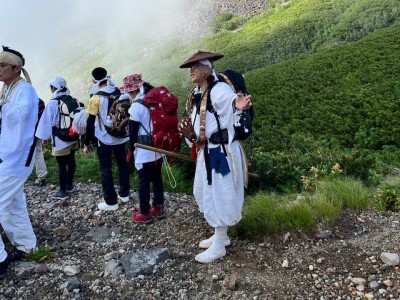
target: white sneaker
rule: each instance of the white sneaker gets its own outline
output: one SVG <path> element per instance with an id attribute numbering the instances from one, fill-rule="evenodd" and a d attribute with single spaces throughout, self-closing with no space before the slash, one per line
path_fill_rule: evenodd
<path id="1" fill-rule="evenodd" d="M 208 249 L 212 244 L 214 240 L 214 235 L 209 238 L 201 241 L 199 244 L 199 248 Z M 232 243 L 231 242 L 228 236 L 224 242 L 224 246 L 228 246 Z"/>
<path id="2" fill-rule="evenodd" d="M 130 199 L 129 200 L 129 195 L 125 197 L 123 197 L 119 195 L 118 194 L 118 199 L 122 201 L 123 203 L 127 203 Z"/>
<path id="3" fill-rule="evenodd" d="M 108 211 L 113 210 L 117 210 L 119 208 L 119 204 L 111 205 L 106 204 L 108 203 L 102 202 L 98 204 L 98 209 L 102 210 L 106 210 Z"/>
<path id="4" fill-rule="evenodd" d="M 226 254 L 226 252 L 225 247 L 221 246 L 223 247 L 211 247 L 209 248 L 205 251 L 195 256 L 195 260 L 201 263 L 210 263 L 216 260 L 216 259 L 224 257 Z"/>

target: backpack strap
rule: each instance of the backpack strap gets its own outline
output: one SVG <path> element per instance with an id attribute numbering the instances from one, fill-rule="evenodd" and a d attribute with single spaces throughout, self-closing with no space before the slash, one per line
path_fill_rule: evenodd
<path id="1" fill-rule="evenodd" d="M 221 142 L 222 140 L 222 131 L 220 123 L 220 117 L 212 105 L 211 100 L 211 92 L 212 88 L 220 81 L 214 81 L 209 88 L 207 94 L 207 111 L 212 112 L 216 120 L 218 129 L 218 134 L 220 138 Z M 224 144 L 221 144 L 225 156 L 227 156 L 227 152 Z"/>
<path id="2" fill-rule="evenodd" d="M 150 114 L 150 109 L 143 103 L 143 99 L 138 99 L 133 102 L 133 103 L 137 103 L 142 105 L 148 109 Z M 151 137 L 151 133 L 147 130 L 146 129 L 140 121 L 139 123 L 142 128 L 143 128 L 147 135 Z M 151 130 L 151 115 L 150 115 L 149 120 L 149 127 Z"/>
<path id="3" fill-rule="evenodd" d="M 34 135 L 33 142 L 31 145 L 28 155 L 27 160 L 25 164 L 25 167 L 29 167 L 30 164 L 32 160 L 34 152 L 36 145 L 37 137 L 35 136 Z"/>

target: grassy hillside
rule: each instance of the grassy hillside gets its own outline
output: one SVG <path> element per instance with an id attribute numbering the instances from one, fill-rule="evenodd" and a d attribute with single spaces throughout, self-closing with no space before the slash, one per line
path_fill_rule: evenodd
<path id="1" fill-rule="evenodd" d="M 256 109 L 261 118 L 256 118 L 256 125 L 263 133 L 262 137 L 257 135 L 259 141 L 266 139 L 274 142 L 261 145 L 265 150 L 276 149 L 284 150 L 285 146 L 279 142 L 277 137 L 283 134 L 287 136 L 296 133 L 310 133 L 315 139 L 337 139 L 341 145 L 348 147 L 360 146 L 380 150 L 385 145 L 399 145 L 400 128 L 398 122 L 400 115 L 400 44 L 397 39 L 400 34 L 400 23 L 389 28 L 375 33 L 355 43 L 337 47 L 333 49 L 293 59 L 248 73 L 246 78 L 255 100 Z"/>
<path id="2" fill-rule="evenodd" d="M 399 74 L 399 37 L 400 6 L 398 0 L 292 0 L 288 1 L 270 0 L 267 4 L 268 9 L 261 15 L 247 19 L 226 15 L 219 16 L 212 24 L 203 24 L 210 27 L 210 35 L 186 41 L 171 39 L 160 44 L 142 43 L 133 45 L 130 41 L 97 49 L 95 39 L 85 39 L 87 52 L 84 57 L 74 57 L 72 51 L 67 63 L 71 78 L 79 83 L 79 91 L 86 96 L 90 83 L 81 81 L 83 74 L 89 79 L 90 70 L 99 64 L 109 69 L 119 85 L 123 76 L 132 72 L 141 72 L 145 80 L 157 85 L 163 84 L 179 97 L 182 110 L 190 85 L 188 71 L 177 67 L 198 48 L 222 53 L 226 56 L 215 64 L 218 70 L 230 68 L 245 73 L 249 89 L 253 97 L 256 111 L 255 130 L 255 150 L 254 171 L 260 174 L 260 183 L 263 188 L 296 189 L 301 185 L 300 179 L 313 164 L 327 170 L 338 161 L 346 173 L 372 182 L 387 168 L 399 164 L 398 138 Z"/>
<path id="3" fill-rule="evenodd" d="M 301 55 L 313 53 L 323 49 L 328 49 L 338 45 L 356 41 L 377 30 L 391 25 L 400 18 L 400 6 L 397 0 L 384 0 L 380 1 L 368 0 L 353 1 L 349 0 L 291 0 L 287 5 L 272 7 L 264 14 L 248 21 L 241 30 L 231 32 L 223 31 L 202 41 L 200 45 L 204 43 L 206 47 L 225 54 L 226 58 L 221 63 L 221 67 L 233 66 L 243 72 L 249 71 Z"/>
<path id="4" fill-rule="evenodd" d="M 182 70 L 177 67 L 198 48 L 222 53 L 226 56 L 215 64 L 217 69 L 221 70 L 229 68 L 238 70 L 245 73 L 293 58 L 318 52 L 356 41 L 379 29 L 389 27 L 400 19 L 400 6 L 397 0 L 360 0 L 356 1 L 348 0 L 292 0 L 281 6 L 281 1 L 268 1 L 266 13 L 246 20 L 227 15 L 218 17 L 214 23 L 205 26 L 209 26 L 211 31 L 218 28 L 218 33 L 212 33 L 198 40 L 190 41 L 185 45 L 175 40 L 171 40 L 160 48 L 154 48 L 135 64 L 135 68 L 142 70 L 150 81 L 164 84 L 177 94 L 183 105 L 190 85 L 188 79 L 187 70 Z"/>
<path id="5" fill-rule="evenodd" d="M 398 122 L 400 115 L 400 45 L 397 39 L 400 33 L 400 23 L 389 28 L 376 32 L 357 42 L 293 59 L 248 73 L 246 77 L 255 102 L 255 107 L 259 117 L 255 121 L 255 138 L 257 147 L 255 163 L 265 183 L 273 185 L 289 184 L 293 187 L 300 184 L 300 177 L 313 165 L 327 169 L 338 161 L 348 174 L 368 180 L 377 172 L 383 172 L 382 167 L 399 166 L 399 145 L 400 129 Z"/>

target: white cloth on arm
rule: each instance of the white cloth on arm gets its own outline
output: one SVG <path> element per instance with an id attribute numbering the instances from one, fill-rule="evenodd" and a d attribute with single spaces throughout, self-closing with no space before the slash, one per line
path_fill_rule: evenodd
<path id="1" fill-rule="evenodd" d="M 33 143 L 35 127 L 38 115 L 38 97 L 33 87 L 28 82 L 21 80 L 12 91 L 9 98 L 9 102 L 4 104 L 2 108 L 2 125 L 0 137 L 0 159 L 3 161 L 0 164 L 0 176 L 7 176 L 28 177 L 32 171 L 34 163 L 34 158 L 28 167 L 25 166 L 28 156 L 30 148 Z"/>
<path id="2" fill-rule="evenodd" d="M 135 102 L 133 102 L 129 110 L 130 118 L 131 120 L 136 121 L 142 124 L 142 126 L 139 126 L 139 130 L 138 135 L 147 135 L 145 128 L 150 135 L 152 131 L 152 122 L 151 124 L 149 109 L 142 104 Z M 134 152 L 135 160 L 135 166 L 137 170 L 142 169 L 144 163 L 155 161 L 161 158 L 160 154 L 155 152 L 136 147 Z M 145 129 L 142 127 L 144 125 Z"/>
<path id="3" fill-rule="evenodd" d="M 36 237 L 32 228 L 27 209 L 26 198 L 23 190 L 27 177 L 20 177 L 0 176 L 0 222 L 11 243 L 20 250 L 27 252 L 36 247 Z M 3 242 L 0 238 L 0 262 L 5 260 L 7 256 Z"/>
<path id="4" fill-rule="evenodd" d="M 228 153 L 227 160 L 231 172 L 224 176 L 212 169 L 212 184 L 208 185 L 203 151 L 199 152 L 197 158 L 193 192 L 200 211 L 203 213 L 206 220 L 211 227 L 224 227 L 233 225 L 241 221 L 244 195 L 243 169 L 240 152 L 240 146 L 238 141 L 232 142 L 234 134 L 234 112 L 232 105 L 236 95 L 226 83 L 218 82 L 211 91 L 211 101 L 214 108 L 220 117 L 221 128 L 227 128 L 229 136 L 229 144 L 224 145 Z M 206 136 L 210 138 L 210 135 L 218 130 L 215 115 L 207 111 L 206 116 Z M 196 134 L 199 135 L 200 118 L 197 115 L 194 127 Z M 209 143 L 208 147 L 213 149 L 221 145 Z M 193 109 L 192 118 L 192 123 L 195 118 L 196 111 Z"/>

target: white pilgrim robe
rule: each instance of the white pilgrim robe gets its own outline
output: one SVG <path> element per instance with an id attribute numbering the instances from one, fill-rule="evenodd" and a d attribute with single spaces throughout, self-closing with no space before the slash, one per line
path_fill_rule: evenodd
<path id="1" fill-rule="evenodd" d="M 213 227 L 222 227 L 231 226 L 239 222 L 243 218 L 241 214 L 244 200 L 244 185 L 242 159 L 240 145 L 238 141 L 232 141 L 234 136 L 234 120 L 235 116 L 232 102 L 236 99 L 236 95 L 227 83 L 219 82 L 212 88 L 210 96 L 212 104 L 220 118 L 220 125 L 222 129 L 228 129 L 229 141 L 225 146 L 228 155 L 227 160 L 229 166 L 230 172 L 224 176 L 212 169 L 212 183 L 208 186 L 206 167 L 204 159 L 204 147 L 197 155 L 196 167 L 193 191 L 196 201 L 207 222 Z M 206 128 L 205 133 L 206 137 L 210 137 L 210 135 L 218 130 L 215 115 L 207 111 L 206 116 Z M 200 123 L 200 119 L 199 115 L 195 116 L 197 111 L 194 108 L 191 117 L 196 135 L 199 136 Z M 223 146 L 209 142 L 208 148 L 212 148 L 221 147 L 221 152 Z"/>
<path id="2" fill-rule="evenodd" d="M 25 166 L 32 143 L 33 145 L 35 126 L 38 115 L 38 97 L 32 86 L 24 80 L 21 80 L 13 89 L 2 108 L 2 127 L 0 137 L 0 158 L 2 161 L 0 164 L 0 222 L 11 243 L 19 249 L 26 252 L 36 247 L 36 237 L 32 228 L 28 213 L 25 195 L 23 190 L 25 182 L 32 171 L 34 163 L 34 156 L 28 167 Z M 5 260 L 7 256 L 2 240 L 0 238 L 0 262 Z"/>
<path id="3" fill-rule="evenodd" d="M 34 163 L 34 158 L 28 167 L 25 166 L 31 146 L 33 143 L 36 123 L 38 115 L 38 97 L 34 89 L 29 83 L 24 80 L 20 80 L 18 84 L 12 89 L 10 97 L 3 106 L 1 111 L 2 115 L 1 121 L 0 148 L 0 159 L 3 161 L 0 164 L 0 176 L 5 176 L 28 177 L 32 171 Z"/>

